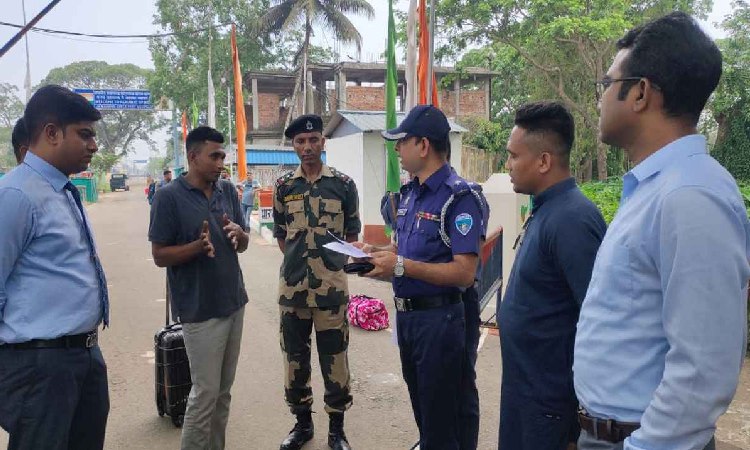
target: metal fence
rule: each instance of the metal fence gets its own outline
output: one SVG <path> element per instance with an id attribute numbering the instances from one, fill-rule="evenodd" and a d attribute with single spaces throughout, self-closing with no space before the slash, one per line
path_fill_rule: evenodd
<path id="1" fill-rule="evenodd" d="M 494 298 L 502 286 L 502 232 L 497 238 L 485 244 L 482 250 L 481 260 L 482 264 L 477 289 L 480 302 L 480 311 L 483 311 L 492 298 Z"/>

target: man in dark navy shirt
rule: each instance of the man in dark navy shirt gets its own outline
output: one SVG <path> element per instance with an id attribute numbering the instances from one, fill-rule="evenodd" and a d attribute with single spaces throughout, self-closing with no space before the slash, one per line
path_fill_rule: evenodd
<path id="1" fill-rule="evenodd" d="M 507 144 L 508 158 L 506 164 L 515 192 L 534 195 L 534 206 L 515 244 L 516 257 L 503 300 L 498 307 L 498 326 L 500 331 L 502 356 L 502 378 L 499 437 L 499 448 L 503 450 L 565 450 L 568 444 L 577 440 L 577 402 L 573 387 L 572 370 L 573 345 L 580 309 L 588 287 L 597 251 L 606 231 L 606 223 L 596 206 L 581 193 L 570 173 L 569 158 L 574 136 L 574 124 L 572 116 L 560 103 L 539 102 L 522 106 L 516 113 L 515 124 Z"/>
<path id="2" fill-rule="evenodd" d="M 481 206 L 472 192 L 474 187 L 454 173 L 445 161 L 450 127 L 444 114 L 434 106 L 420 105 L 413 109 L 397 129 L 383 133 L 385 138 L 399 141 L 396 146 L 403 168 L 414 175 L 414 179 L 402 188 L 396 215 L 396 237 L 394 245 L 376 248 L 362 244 L 358 245 L 371 255 L 375 268 L 366 276 L 377 277 L 392 277 L 397 311 L 397 332 L 403 375 L 407 384 L 415 418 L 420 434 L 421 450 L 446 449 L 459 450 L 458 410 L 460 385 L 465 359 L 466 324 L 460 290 L 473 284 L 478 261 L 479 247 L 485 227 Z"/>

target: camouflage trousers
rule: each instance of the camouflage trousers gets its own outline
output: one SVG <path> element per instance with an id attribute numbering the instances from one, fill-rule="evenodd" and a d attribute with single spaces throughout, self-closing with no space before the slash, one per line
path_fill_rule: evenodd
<path id="1" fill-rule="evenodd" d="M 280 344 L 284 355 L 285 381 L 285 399 L 293 414 L 298 414 L 312 410 L 313 397 L 310 383 L 311 373 L 311 333 L 314 325 L 319 360 L 325 388 L 324 400 L 326 413 L 344 413 L 352 404 L 352 397 L 350 393 L 350 376 L 347 351 L 349 339 L 349 326 L 346 314 L 346 305 L 314 308 L 300 308 L 280 305 Z"/>

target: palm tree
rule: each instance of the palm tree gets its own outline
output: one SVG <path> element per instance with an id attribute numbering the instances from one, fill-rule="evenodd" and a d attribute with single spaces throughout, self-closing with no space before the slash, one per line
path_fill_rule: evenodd
<path id="1" fill-rule="evenodd" d="M 374 10 L 367 0 L 272 0 L 274 5 L 261 19 L 261 31 L 274 33 L 297 29 L 300 25 L 304 25 L 304 40 L 298 56 L 302 56 L 302 63 L 298 82 L 303 84 L 303 114 L 307 108 L 307 82 L 302 82 L 306 76 L 309 45 L 314 25 L 319 25 L 333 32 L 337 39 L 346 44 L 355 44 L 361 51 L 362 39 L 360 33 L 346 16 L 346 14 L 362 15 L 371 20 L 374 16 Z M 294 98 L 298 90 L 299 83 L 295 88 Z M 291 114 L 287 118 L 288 123 Z"/>

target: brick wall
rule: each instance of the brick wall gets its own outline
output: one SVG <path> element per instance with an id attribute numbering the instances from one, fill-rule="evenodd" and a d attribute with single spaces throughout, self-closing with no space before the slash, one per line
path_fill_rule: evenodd
<path id="1" fill-rule="evenodd" d="M 474 116 L 485 117 L 486 109 L 485 90 L 461 90 L 459 98 L 459 116 L 462 117 Z M 446 115 L 451 117 L 455 117 L 455 99 L 454 90 L 448 91 L 439 91 L 441 108 Z"/>
<path id="2" fill-rule="evenodd" d="M 347 86 L 347 104 L 342 105 L 342 109 L 355 110 L 366 110 L 373 111 L 384 110 L 385 100 L 385 89 L 382 87 L 371 87 Z M 462 90 L 460 94 L 460 117 L 476 116 L 485 117 L 485 94 L 484 90 Z M 455 106 L 454 93 L 451 89 L 450 91 L 439 91 L 440 101 L 441 108 L 447 116 L 455 117 Z M 328 90 L 327 93 L 332 105 L 332 112 L 336 110 L 336 90 Z"/>
<path id="3" fill-rule="evenodd" d="M 351 110 L 359 110 L 376 111 L 385 109 L 385 89 L 382 87 L 348 86 L 347 87 L 347 103 L 341 106 Z"/>
<path id="4" fill-rule="evenodd" d="M 280 110 L 280 95 L 272 93 L 259 93 L 258 97 L 259 127 L 260 130 L 270 130 L 282 127 L 286 116 L 285 112 Z M 253 110 L 252 105 L 246 105 L 246 115 L 248 131 L 252 131 L 253 119 Z"/>

